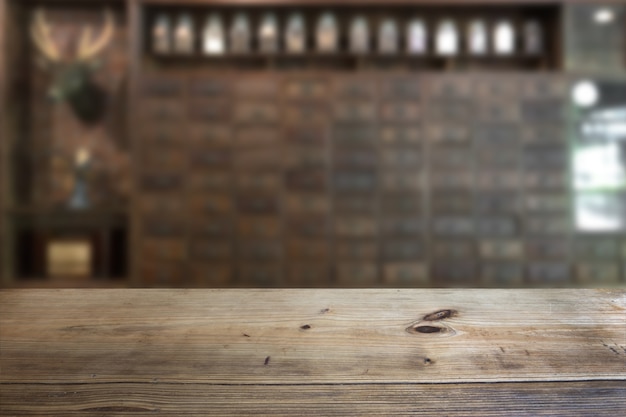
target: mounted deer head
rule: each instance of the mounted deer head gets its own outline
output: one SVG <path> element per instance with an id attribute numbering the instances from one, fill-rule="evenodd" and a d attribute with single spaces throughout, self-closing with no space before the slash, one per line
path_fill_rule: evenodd
<path id="1" fill-rule="evenodd" d="M 46 61 L 46 67 L 52 72 L 52 83 L 48 91 L 48 97 L 56 102 L 67 101 L 79 119 L 87 123 L 93 123 L 99 120 L 104 110 L 105 104 L 105 93 L 102 88 L 95 84 L 92 79 L 92 74 L 99 66 L 97 55 L 111 42 L 114 32 L 114 22 L 113 13 L 108 8 L 105 12 L 105 23 L 102 32 L 96 39 L 92 40 L 92 29 L 88 27 L 84 28 L 77 44 L 77 50 L 74 58 L 70 60 L 64 59 L 51 38 L 50 29 L 47 23 L 42 9 L 37 9 L 30 30 L 33 42 Z"/>

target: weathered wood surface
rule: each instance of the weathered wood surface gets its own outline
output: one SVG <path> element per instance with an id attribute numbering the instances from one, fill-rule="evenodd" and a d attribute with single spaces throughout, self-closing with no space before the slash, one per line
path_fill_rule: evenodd
<path id="1" fill-rule="evenodd" d="M 8 290 L 0 292 L 0 415 L 191 415 L 361 415 L 365 414 L 406 415 L 621 415 L 626 408 L 626 290 L 125 290 L 106 290 Z"/>

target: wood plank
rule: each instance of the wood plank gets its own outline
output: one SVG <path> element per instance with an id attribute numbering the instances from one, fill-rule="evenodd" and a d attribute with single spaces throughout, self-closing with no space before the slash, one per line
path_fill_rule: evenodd
<path id="1" fill-rule="evenodd" d="M 298 415 L 333 416 L 346 415 L 431 416 L 436 415 L 457 416 L 518 416 L 522 415 L 545 416 L 602 416 L 613 417 L 621 415 L 626 406 L 626 385 L 620 381 L 597 382 L 465 384 L 396 384 L 324 385 L 260 386 L 182 384 L 169 384 L 156 382 L 141 384 L 105 384 L 53 385 L 38 384 L 30 385 L 4 385 L 0 394 L 0 414 L 15 416 L 34 415 L 61 416 L 130 415 L 134 416 L 155 415 L 198 415 L 207 416 L 220 415 L 291 416 Z"/>
<path id="2" fill-rule="evenodd" d="M 381 383 L 445 383 L 478 382 L 626 380 L 626 290 L 195 290 L 110 290 L 7 290 L 0 293 L 0 383 L 109 383 L 162 381 L 168 383 L 185 382 L 218 384 Z M 417 326 L 423 333 L 406 331 Z"/>

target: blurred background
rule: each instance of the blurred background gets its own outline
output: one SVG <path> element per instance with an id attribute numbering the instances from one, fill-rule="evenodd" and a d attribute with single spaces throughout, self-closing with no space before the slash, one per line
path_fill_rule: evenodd
<path id="1" fill-rule="evenodd" d="M 626 5 L 616 1 L 459 1 L 444 5 L 433 1 L 251 1 L 247 2 L 100 0 L 94 1 L 0 0 L 0 283 L 6 287 L 626 287 Z"/>

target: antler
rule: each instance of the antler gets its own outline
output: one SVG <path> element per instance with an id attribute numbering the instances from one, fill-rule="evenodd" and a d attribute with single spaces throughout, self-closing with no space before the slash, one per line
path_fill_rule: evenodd
<path id="1" fill-rule="evenodd" d="M 77 60 L 82 61 L 88 60 L 96 55 L 109 44 L 113 37 L 114 31 L 114 19 L 112 11 L 109 9 L 105 9 L 105 25 L 103 30 L 99 37 L 94 42 L 90 42 L 91 34 L 91 28 L 86 26 L 81 36 L 78 47 Z"/>
<path id="2" fill-rule="evenodd" d="M 46 23 L 43 9 L 39 8 L 35 11 L 33 22 L 30 29 L 31 38 L 43 55 L 51 61 L 55 62 L 60 60 L 60 55 L 50 36 L 50 31 L 48 26 Z"/>

